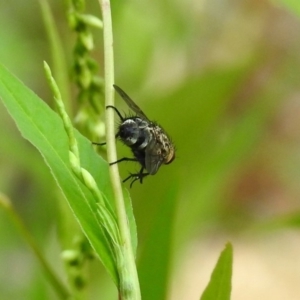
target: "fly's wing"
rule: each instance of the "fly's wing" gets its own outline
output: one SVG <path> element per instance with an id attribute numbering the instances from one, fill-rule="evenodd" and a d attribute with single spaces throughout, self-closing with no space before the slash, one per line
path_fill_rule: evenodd
<path id="1" fill-rule="evenodd" d="M 153 138 L 150 142 L 146 148 L 145 153 L 145 162 L 146 170 L 152 175 L 156 174 L 163 162 L 163 157 L 160 155 L 158 154 L 160 153 L 159 144 L 157 144 L 156 140 Z"/>
<path id="2" fill-rule="evenodd" d="M 113 85 L 113 86 L 118 93 L 132 110 L 140 117 L 143 119 L 148 121 L 151 122 L 143 112 L 134 102 L 121 88 L 116 85 Z"/>

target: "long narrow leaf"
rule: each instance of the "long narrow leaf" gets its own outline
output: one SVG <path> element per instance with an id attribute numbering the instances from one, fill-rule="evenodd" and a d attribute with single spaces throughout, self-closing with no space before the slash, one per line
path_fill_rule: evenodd
<path id="1" fill-rule="evenodd" d="M 176 205 L 177 203 L 175 195 L 177 194 L 177 188 L 171 188 L 167 195 L 160 205 L 152 227 L 140 259 L 138 267 L 142 294 L 142 300 L 164 300 L 167 296 L 168 290 L 170 266 L 172 259 L 172 247 L 173 245 L 172 240 L 174 225 L 174 218 Z"/>
<path id="2" fill-rule="evenodd" d="M 4 68 L 0 64 L 0 96 L 4 104 L 17 125 L 23 137 L 30 141 L 39 151 L 42 155 L 50 169 L 57 183 L 61 189 L 81 227 L 104 265 L 116 284 L 118 280 L 115 263 L 108 244 L 100 229 L 95 215 L 97 211 L 97 205 L 92 195 L 88 190 L 77 178 L 73 173 L 69 164 L 68 147 L 68 141 L 60 118 L 40 99 Z M 96 154 L 90 142 L 76 131 L 76 136 L 79 145 L 81 160 L 81 165 L 91 173 L 95 178 L 100 190 L 104 193 L 107 199 L 112 200 L 112 193 L 109 182 L 108 169 L 108 164 Z"/>
<path id="3" fill-rule="evenodd" d="M 200 299 L 201 300 L 230 300 L 231 290 L 232 264 L 233 260 L 233 250 L 232 246 L 229 242 L 221 253 L 217 263 L 215 267 L 211 276 L 210 282 L 209 282 Z"/>

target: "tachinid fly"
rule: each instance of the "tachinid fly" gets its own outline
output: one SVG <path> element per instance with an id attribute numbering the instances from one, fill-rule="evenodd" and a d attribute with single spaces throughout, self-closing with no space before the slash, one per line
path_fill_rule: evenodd
<path id="1" fill-rule="evenodd" d="M 124 161 L 136 161 L 140 163 L 141 167 L 140 172 L 131 174 L 122 182 L 132 179 L 130 186 L 132 188 L 133 183 L 138 180 L 142 183 L 145 176 L 156 174 L 162 164 L 170 164 L 175 158 L 175 148 L 171 140 L 162 128 L 161 126 L 154 122 L 149 120 L 148 118 L 143 112 L 123 90 L 114 84 L 114 88 L 127 104 L 136 114 L 136 116 L 128 117 L 123 117 L 116 107 L 112 106 L 107 106 L 107 108 L 113 108 L 118 115 L 121 121 L 116 134 L 116 138 L 118 138 L 126 145 L 131 148 L 134 158 L 129 158 L 125 157 L 114 162 L 110 165 Z"/>

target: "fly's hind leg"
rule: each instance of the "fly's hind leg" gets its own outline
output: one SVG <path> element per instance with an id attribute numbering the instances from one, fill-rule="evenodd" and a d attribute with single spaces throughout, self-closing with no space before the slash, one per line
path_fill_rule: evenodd
<path id="1" fill-rule="evenodd" d="M 131 174 L 126 178 L 122 181 L 125 182 L 130 179 L 132 179 L 131 183 L 130 184 L 130 188 L 132 187 L 133 183 L 137 181 L 138 179 L 142 185 L 144 177 L 148 176 L 150 174 L 148 173 L 143 173 L 144 167 L 142 167 L 139 173 Z"/>

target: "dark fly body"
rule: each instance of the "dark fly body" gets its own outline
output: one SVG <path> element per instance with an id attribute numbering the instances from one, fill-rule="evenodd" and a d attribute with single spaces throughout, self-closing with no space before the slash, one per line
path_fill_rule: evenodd
<path id="1" fill-rule="evenodd" d="M 130 186 L 136 181 L 139 180 L 141 184 L 145 176 L 156 174 L 162 164 L 170 164 L 175 158 L 175 148 L 171 140 L 162 128 L 161 126 L 154 122 L 149 120 L 147 116 L 143 112 L 123 90 L 114 84 L 114 88 L 127 104 L 136 114 L 136 116 L 128 117 L 123 117 L 115 106 L 109 106 L 106 108 L 113 108 L 118 115 L 121 121 L 116 134 L 116 138 L 118 138 L 127 146 L 131 148 L 134 157 L 132 158 L 125 157 L 110 164 L 118 163 L 124 161 L 137 161 L 141 166 L 139 173 L 131 174 L 122 182 L 132 179 Z"/>

